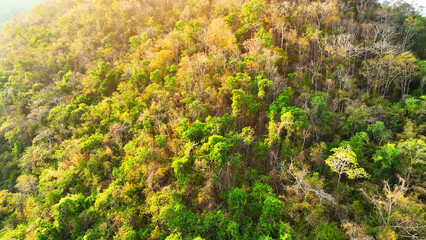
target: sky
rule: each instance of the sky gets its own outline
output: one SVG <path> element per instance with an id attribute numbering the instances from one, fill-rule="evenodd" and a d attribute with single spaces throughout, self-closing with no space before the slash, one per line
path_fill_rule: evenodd
<path id="1" fill-rule="evenodd" d="M 425 16 L 426 16 L 426 0 L 408 0 L 405 2 L 416 5 L 423 7 L 422 15 Z"/>
<path id="2" fill-rule="evenodd" d="M 385 2 L 397 2 L 401 1 L 406 2 L 410 4 L 415 6 L 419 6 L 423 8 L 422 11 L 422 15 L 425 16 L 426 16 L 426 0 L 379 0 L 377 1 L 382 3 Z"/>
<path id="3" fill-rule="evenodd" d="M 0 30 L 5 21 L 11 20 L 15 15 L 24 13 L 28 12 L 31 8 L 42 2 L 44 0 L 0 0 Z"/>
<path id="4" fill-rule="evenodd" d="M 426 8 L 426 0 L 412 0 L 411 2 L 412 2 L 416 3 Z M 410 3 L 410 1 L 408 1 L 409 3 Z"/>

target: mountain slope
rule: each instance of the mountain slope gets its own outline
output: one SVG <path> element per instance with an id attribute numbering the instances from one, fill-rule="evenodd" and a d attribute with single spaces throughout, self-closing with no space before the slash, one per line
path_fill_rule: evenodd
<path id="1" fill-rule="evenodd" d="M 0 36 L 0 147 L 1 151 L 0 196 L 1 239 L 367 239 L 404 239 L 425 237 L 425 91 L 425 18 L 417 14 L 411 6 L 403 4 L 391 7 L 372 1 L 328 1 L 199 0 L 181 1 L 159 0 L 51 0 L 37 7 L 26 17 L 6 24 Z"/>

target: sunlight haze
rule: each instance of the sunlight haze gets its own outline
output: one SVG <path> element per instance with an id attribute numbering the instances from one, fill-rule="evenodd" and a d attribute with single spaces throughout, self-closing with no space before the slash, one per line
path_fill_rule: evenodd
<path id="1" fill-rule="evenodd" d="M 15 15 L 20 14 L 26 13 L 28 11 L 33 7 L 42 2 L 44 0 L 0 0 L 0 29 L 6 21 L 8 21 L 12 20 Z"/>

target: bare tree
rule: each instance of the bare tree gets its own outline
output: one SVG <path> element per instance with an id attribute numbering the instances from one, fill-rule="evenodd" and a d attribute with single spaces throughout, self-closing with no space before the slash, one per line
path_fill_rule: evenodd
<path id="1" fill-rule="evenodd" d="M 409 189 L 404 178 L 399 177 L 399 184 L 392 188 L 388 181 L 384 181 L 383 194 L 377 193 L 367 193 L 364 189 L 360 189 L 363 194 L 374 206 L 378 217 L 382 224 L 390 227 L 394 230 L 397 231 L 400 236 L 412 239 L 425 239 L 426 235 L 426 221 L 424 218 L 424 210 L 422 210 L 422 205 L 416 198 L 408 197 L 406 195 Z"/>
<path id="2" fill-rule="evenodd" d="M 313 184 L 307 180 L 307 175 L 308 171 L 306 169 L 300 170 L 293 166 L 292 160 L 289 166 L 290 167 L 286 167 L 284 161 L 281 165 L 281 172 L 284 174 L 288 174 L 291 176 L 293 184 L 289 186 L 284 186 L 284 188 L 295 191 L 296 195 L 304 194 L 305 200 L 309 194 L 313 194 L 318 198 L 321 203 L 324 201 L 328 202 L 332 204 L 337 204 L 336 201 L 332 195 L 325 192 L 323 188 L 319 185 Z"/>

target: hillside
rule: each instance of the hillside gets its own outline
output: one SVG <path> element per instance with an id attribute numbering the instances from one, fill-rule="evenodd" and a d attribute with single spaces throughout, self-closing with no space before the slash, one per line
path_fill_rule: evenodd
<path id="1" fill-rule="evenodd" d="M 374 0 L 179 0 L 49 0 L 31 10 L 30 14 L 6 23 L 0 35 L 0 239 L 85 239 L 238 239 L 323 240 L 356 239 L 371 240 L 426 239 L 426 136 L 426 19 L 407 3 L 383 5 Z"/>

